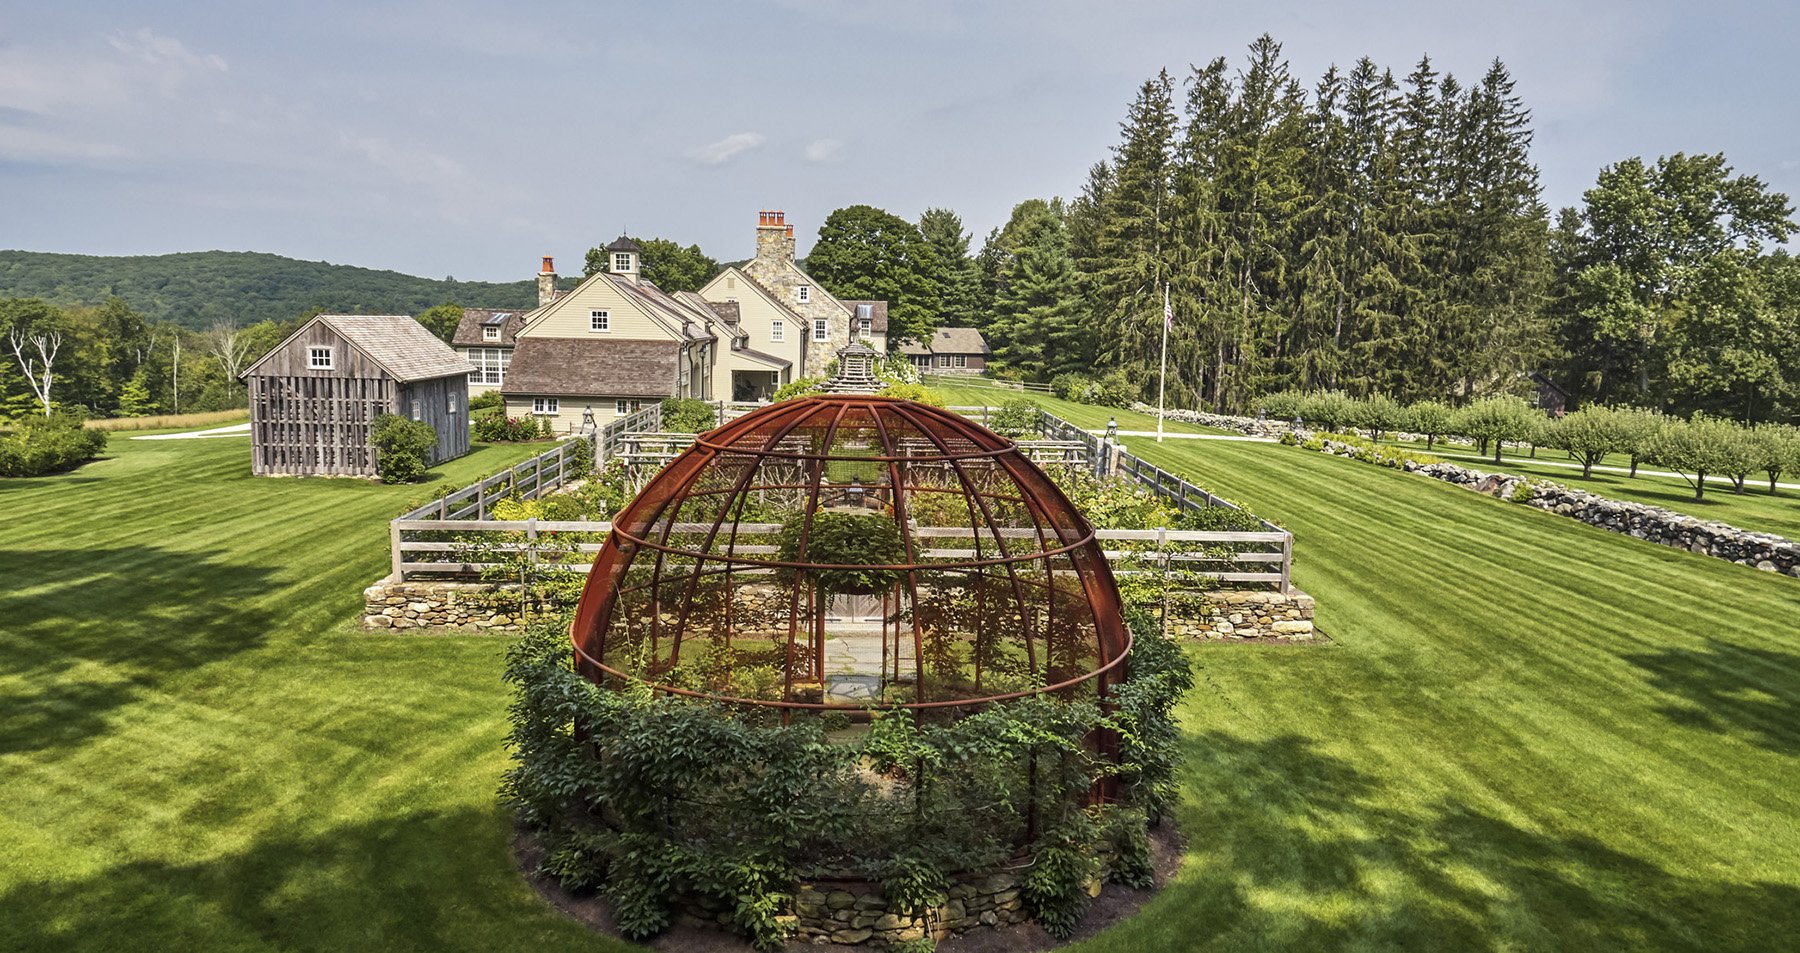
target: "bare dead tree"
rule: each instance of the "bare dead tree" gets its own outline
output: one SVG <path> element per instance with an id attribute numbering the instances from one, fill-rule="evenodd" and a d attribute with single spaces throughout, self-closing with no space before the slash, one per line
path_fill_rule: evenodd
<path id="1" fill-rule="evenodd" d="M 208 352 L 215 357 L 231 379 L 235 382 L 248 359 L 251 342 L 231 321 L 223 320 L 214 323 L 207 333 L 205 339 Z"/>
<path id="2" fill-rule="evenodd" d="M 34 395 L 41 402 L 45 417 L 50 417 L 52 402 L 51 396 L 54 377 L 54 363 L 62 343 L 62 333 L 57 330 L 43 330 L 27 332 L 18 326 L 9 330 L 8 337 L 15 355 Z M 28 356 L 25 346 L 28 342 L 35 351 L 37 356 Z"/>

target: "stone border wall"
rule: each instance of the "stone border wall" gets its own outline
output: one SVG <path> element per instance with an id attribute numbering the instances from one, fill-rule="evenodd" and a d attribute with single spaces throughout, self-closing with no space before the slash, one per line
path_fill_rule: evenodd
<path id="1" fill-rule="evenodd" d="M 424 627 L 447 627 L 478 630 L 496 629 L 517 630 L 521 624 L 518 614 L 517 586 L 484 582 L 426 581 L 395 582 L 391 575 L 364 589 L 365 610 L 361 624 L 368 629 L 406 629 Z"/>
<path id="2" fill-rule="evenodd" d="M 1315 640 L 1313 596 L 1292 588 L 1289 593 L 1225 590 L 1171 597 L 1165 616 L 1165 632 L 1178 638 L 1205 641 L 1249 640 L 1268 639 L 1307 642 Z"/>

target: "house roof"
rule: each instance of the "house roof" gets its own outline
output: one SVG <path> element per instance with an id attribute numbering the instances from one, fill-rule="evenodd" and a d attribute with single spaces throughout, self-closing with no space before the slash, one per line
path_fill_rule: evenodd
<path id="1" fill-rule="evenodd" d="M 901 353 L 911 355 L 944 354 L 987 355 L 991 352 L 980 331 L 973 328 L 939 328 L 927 345 L 911 339 L 902 341 L 899 348 Z"/>
<path id="2" fill-rule="evenodd" d="M 867 300 L 851 300 L 845 299 L 840 302 L 851 310 L 853 318 L 860 317 L 860 306 L 869 306 L 872 328 L 872 333 L 885 335 L 888 330 L 888 305 L 887 301 Z"/>
<path id="3" fill-rule="evenodd" d="M 397 381 L 406 382 L 469 374 L 476 369 L 410 315 L 318 315 L 298 329 L 279 345 L 243 371 L 239 378 L 248 377 L 267 360 L 316 323 L 325 324 L 347 343 L 378 365 Z"/>
<path id="4" fill-rule="evenodd" d="M 725 323 L 734 327 L 740 323 L 740 310 L 738 301 L 708 302 L 707 306 Z"/>
<path id="5" fill-rule="evenodd" d="M 512 309 L 508 310 L 465 308 L 462 319 L 454 332 L 451 343 L 455 346 L 512 346 L 515 342 L 515 336 L 524 323 L 524 316 L 531 309 Z M 483 328 L 497 323 L 501 329 L 501 335 L 498 341 L 489 340 L 484 337 Z"/>
<path id="6" fill-rule="evenodd" d="M 788 359 L 746 347 L 734 349 L 732 353 L 775 368 L 791 368 L 792 362 Z"/>
<path id="7" fill-rule="evenodd" d="M 518 340 L 501 391 L 507 395 L 622 397 L 666 397 L 675 395 L 681 341 L 667 340 L 528 337 Z"/>
<path id="8" fill-rule="evenodd" d="M 642 247 L 639 244 L 627 236 L 622 235 L 604 247 L 604 250 L 609 251 L 640 252 Z"/>

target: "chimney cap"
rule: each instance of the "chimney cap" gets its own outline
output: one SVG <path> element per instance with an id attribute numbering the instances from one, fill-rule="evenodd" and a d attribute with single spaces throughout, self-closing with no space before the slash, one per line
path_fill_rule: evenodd
<path id="1" fill-rule="evenodd" d="M 785 237 L 791 240 L 793 237 L 793 231 L 794 227 L 791 225 L 785 225 Z"/>
<path id="2" fill-rule="evenodd" d="M 554 274 L 555 270 L 552 256 L 546 255 L 542 257 L 542 261 L 540 274 Z"/>

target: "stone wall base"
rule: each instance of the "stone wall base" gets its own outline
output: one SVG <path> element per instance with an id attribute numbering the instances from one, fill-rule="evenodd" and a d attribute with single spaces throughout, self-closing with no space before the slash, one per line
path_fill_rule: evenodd
<path id="1" fill-rule="evenodd" d="M 1315 604 L 1311 596 L 1294 588 L 1287 593 L 1225 590 L 1172 597 L 1165 616 L 1165 628 L 1168 634 L 1180 638 L 1206 641 L 1255 640 L 1313 641 L 1317 637 L 1314 626 Z"/>
<path id="2" fill-rule="evenodd" d="M 395 582 L 390 575 L 364 590 L 365 610 L 361 624 L 367 629 L 405 629 L 425 627 L 445 627 L 474 630 L 515 630 L 520 628 L 518 586 L 483 582 L 424 581 Z"/>

